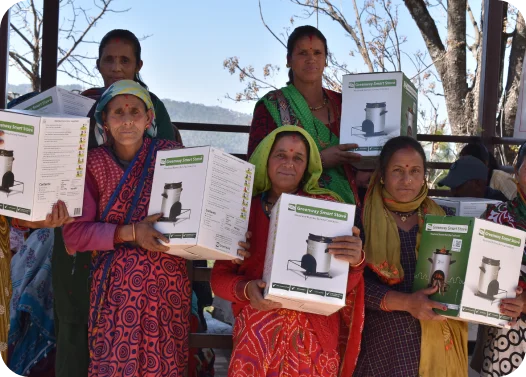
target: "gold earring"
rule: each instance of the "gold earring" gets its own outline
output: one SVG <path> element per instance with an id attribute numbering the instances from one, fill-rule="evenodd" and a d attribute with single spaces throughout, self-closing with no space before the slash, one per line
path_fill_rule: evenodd
<path id="1" fill-rule="evenodd" d="M 287 62 L 286 67 L 286 68 L 290 68 L 290 66 Z"/>
<path id="2" fill-rule="evenodd" d="M 384 185 L 384 181 L 382 176 L 380 180 L 381 185 Z"/>

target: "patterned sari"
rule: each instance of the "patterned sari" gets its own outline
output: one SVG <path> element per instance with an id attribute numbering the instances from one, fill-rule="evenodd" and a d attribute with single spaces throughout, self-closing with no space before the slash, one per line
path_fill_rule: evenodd
<path id="1" fill-rule="evenodd" d="M 481 342 L 484 344 L 477 344 L 477 349 L 482 348 L 482 363 L 475 369 L 481 368 L 481 376 L 501 377 L 509 374 L 518 368 L 525 358 L 526 350 L 526 317 L 524 314 L 511 329 L 504 329 L 482 325 L 479 329 L 477 343 Z M 526 203 L 523 195 L 519 188 L 517 196 L 514 200 L 496 205 L 490 205 L 483 217 L 490 221 L 526 231 Z M 519 285 L 526 290 L 526 249 L 523 257 Z"/>
<path id="2" fill-rule="evenodd" d="M 182 375 L 187 364 L 189 323 L 191 303 L 191 291 L 186 272 L 186 263 L 184 259 L 160 252 L 151 252 L 131 244 L 120 244 L 115 250 L 96 252 L 93 261 L 92 287 L 90 301 L 89 340 L 91 358 L 89 376 L 122 376 L 174 377 Z M 94 149 L 88 157 L 88 171 L 95 179 L 99 195 L 98 212 L 100 216 L 99 221 L 117 224 L 127 224 L 139 222 L 146 217 L 150 198 L 156 151 L 163 149 L 175 148 L 178 144 L 168 141 L 145 138 L 143 145 L 124 172 L 111 151 L 106 147 Z"/>

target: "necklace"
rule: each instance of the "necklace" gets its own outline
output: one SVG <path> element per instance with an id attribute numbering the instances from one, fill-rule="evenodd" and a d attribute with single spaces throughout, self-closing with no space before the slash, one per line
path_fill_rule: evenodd
<path id="1" fill-rule="evenodd" d="M 323 92 L 323 97 L 324 97 L 322 105 L 315 107 L 308 106 L 311 111 L 317 111 L 323 108 L 327 105 L 329 101 L 327 96 Z"/>
<path id="2" fill-rule="evenodd" d="M 396 214 L 401 220 L 402 222 L 406 222 L 408 218 L 412 217 L 412 216 L 418 212 L 418 210 L 419 209 L 408 212 L 402 212 L 392 211 L 392 213 Z"/>

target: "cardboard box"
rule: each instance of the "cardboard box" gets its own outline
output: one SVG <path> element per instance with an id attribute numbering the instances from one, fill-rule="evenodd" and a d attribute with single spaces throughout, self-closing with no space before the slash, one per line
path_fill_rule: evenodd
<path id="1" fill-rule="evenodd" d="M 448 306 L 446 311 L 435 310 L 437 313 L 456 319 L 487 324 L 500 327 L 506 327 L 511 318 L 500 313 L 499 306 L 501 299 L 516 297 L 515 290 L 518 284 L 526 234 L 522 231 L 484 220 L 467 217 L 428 216 L 426 217 L 420 246 L 413 287 L 414 291 L 436 285 L 440 290 L 429 298 Z"/>
<path id="2" fill-rule="evenodd" d="M 501 201 L 481 198 L 455 197 L 448 198 L 432 198 L 439 206 L 446 207 L 452 210 L 454 216 L 479 217 L 485 212 L 488 205 L 491 204 L 497 204 Z"/>
<path id="3" fill-rule="evenodd" d="M 384 144 L 391 138 L 402 135 L 417 136 L 418 92 L 413 83 L 401 72 L 378 73 L 351 74 L 343 76 L 342 91 L 342 113 L 340 133 L 340 143 L 356 143 L 359 147 L 354 152 L 359 153 L 363 156 L 361 162 L 353 164 L 359 168 L 375 168 L 377 159 Z"/>
<path id="4" fill-rule="evenodd" d="M 87 135 L 89 128 L 89 118 L 60 115 L 42 115 L 37 112 L 13 110 L 2 111 L 0 113 L 0 130 L 4 131 L 4 143 L 0 148 L 0 214 L 11 217 L 32 221 L 44 220 L 54 204 L 59 200 L 65 201 L 70 216 L 82 216 L 87 148 Z"/>
<path id="5" fill-rule="evenodd" d="M 282 194 L 271 213 L 270 224 L 263 278 L 267 285 L 264 291 L 264 298 L 282 303 L 284 308 L 323 315 L 329 315 L 341 309 L 345 304 L 349 264 L 335 259 L 332 255 L 327 253 L 327 248 L 333 237 L 351 235 L 355 214 L 355 206 L 351 205 L 286 194 Z"/>
<path id="6" fill-rule="evenodd" d="M 86 117 L 96 101 L 89 98 L 58 87 L 53 87 L 13 107 L 13 109 L 37 111 L 42 114 L 62 114 Z"/>
<path id="7" fill-rule="evenodd" d="M 244 241 L 248 225 L 254 173 L 253 165 L 215 148 L 206 146 L 163 151 L 158 151 L 155 169 L 149 209 L 149 214 L 163 213 L 163 218 L 154 226 L 169 239 L 170 253 L 187 259 L 228 260 L 237 258 L 238 242 Z"/>

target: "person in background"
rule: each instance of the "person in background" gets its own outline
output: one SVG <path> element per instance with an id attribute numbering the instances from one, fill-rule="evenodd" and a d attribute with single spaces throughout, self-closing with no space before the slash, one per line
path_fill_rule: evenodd
<path id="1" fill-rule="evenodd" d="M 366 194 L 369 187 L 370 181 L 373 174 L 375 170 L 363 169 L 359 169 L 355 168 L 354 177 L 356 187 L 359 200 L 360 203 L 364 203 Z"/>
<path id="2" fill-rule="evenodd" d="M 350 163 L 359 161 L 360 155 L 349 151 L 358 146 L 354 144 L 339 144 L 342 94 L 323 88 L 322 83 L 324 69 L 327 65 L 328 53 L 327 41 L 324 35 L 317 29 L 311 26 L 300 26 L 295 29 L 288 38 L 287 47 L 287 67 L 289 67 L 289 81 L 286 87 L 268 93 L 256 104 L 249 134 L 248 155 L 249 158 L 261 141 L 275 129 L 283 125 L 296 125 L 306 130 L 315 141 L 317 147 L 321 154 L 323 173 L 320 178 L 320 186 L 336 193 L 347 203 L 355 204 L 358 196 Z"/>
<path id="3" fill-rule="evenodd" d="M 357 224 L 363 228 L 366 262 L 364 274 L 365 286 L 365 320 L 362 345 L 354 377 L 406 377 L 410 376 L 441 377 L 467 377 L 468 367 L 468 353 L 467 349 L 468 329 L 465 322 L 451 320 L 435 313 L 434 309 L 446 310 L 444 305 L 429 299 L 428 296 L 436 292 L 436 287 L 416 291 L 412 289 L 421 233 L 425 214 L 445 215 L 444 211 L 429 197 L 426 179 L 426 155 L 419 142 L 409 136 L 400 136 L 391 139 L 383 146 L 379 159 L 379 165 L 371 180 L 364 206 L 364 211 L 357 216 Z"/>
<path id="4" fill-rule="evenodd" d="M 473 356 L 471 367 L 480 373 L 482 377 L 503 377 L 515 371 L 525 359 L 526 348 L 526 249 L 522 261 L 520 278 L 516 292 L 517 297 L 502 299 L 500 305 L 500 313 L 513 318 L 510 329 L 479 325 L 476 347 Z M 482 216 L 486 220 L 526 231 L 526 143 L 520 147 L 514 171 L 518 181 L 518 193 L 515 199 L 495 205 L 489 205 L 486 211 Z"/>
<path id="5" fill-rule="evenodd" d="M 465 156 L 460 158 L 452 164 L 446 177 L 438 182 L 438 186 L 445 186 L 450 188 L 452 197 L 465 197 L 482 198 L 503 201 L 508 201 L 507 197 L 500 191 L 492 188 L 487 185 L 488 168 L 478 159 L 472 156 Z"/>
<path id="6" fill-rule="evenodd" d="M 270 211 L 282 193 L 286 193 L 333 201 L 343 201 L 338 195 L 317 185 L 322 169 L 316 143 L 306 130 L 295 126 L 286 125 L 275 130 L 260 143 L 250 158 L 250 162 L 255 165 L 254 192 L 250 213 L 249 229 L 252 233 L 250 255 L 242 264 L 216 260 L 212 273 L 211 283 L 215 294 L 231 302 L 236 319 L 234 327 L 234 347 L 230 363 L 229 377 L 301 376 L 336 377 L 341 369 L 342 376 L 351 376 L 360 347 L 363 318 L 363 253 L 357 227 L 352 229 L 353 235 L 333 238 L 328 250 L 334 257 L 350 264 L 346 306 L 339 312 L 326 316 L 295 311 L 281 308 L 281 304 L 263 298 L 262 293 L 266 283 L 262 280 L 267 244 Z"/>
<path id="7" fill-rule="evenodd" d="M 485 184 L 493 189 L 501 191 L 509 201 L 515 198 L 517 194 L 517 185 L 515 180 L 512 175 L 500 170 L 497 162 L 495 158 L 482 143 L 469 143 L 463 147 L 459 155 L 461 157 L 468 156 L 472 156 L 483 162 L 488 168 L 488 173 Z"/>
<path id="8" fill-rule="evenodd" d="M 83 214 L 73 222 L 64 226 L 64 240 L 68 253 L 73 256 L 84 253 L 94 254 L 89 319 L 89 349 L 90 353 L 89 376 L 98 377 L 120 376 L 155 377 L 182 376 L 188 362 L 191 298 L 191 287 L 186 270 L 186 259 L 164 253 L 170 249 L 161 243 L 170 241 L 152 226 L 163 214 L 147 215 L 157 151 L 182 147 L 176 142 L 146 137 L 155 118 L 154 106 L 148 91 L 137 82 L 130 80 L 118 80 L 101 95 L 95 113 L 98 128 L 94 131 L 105 141 L 102 146 L 91 151 L 88 155 Z"/>
<path id="9" fill-rule="evenodd" d="M 67 254 L 64 244 L 61 228 L 55 230 L 52 274 L 53 282 L 55 317 L 55 330 L 57 339 L 56 372 L 56 377 L 87 377 L 89 362 L 88 341 L 88 321 L 90 306 L 89 296 L 90 292 L 90 279 L 91 253 Z M 141 46 L 136 36 L 131 31 L 116 29 L 106 34 L 99 45 L 99 56 L 97 60 L 97 66 L 104 82 L 104 87 L 90 89 L 82 94 L 97 101 L 88 115 L 90 119 L 90 129 L 88 137 L 88 159 L 91 149 L 104 143 L 103 125 L 97 123 L 94 115 L 102 94 L 109 86 L 120 80 L 133 80 L 145 88 L 139 73 L 143 65 L 141 58 Z M 156 118 L 146 132 L 146 137 L 153 139 L 158 138 L 174 140 L 174 130 L 163 103 L 149 92 Z"/>

